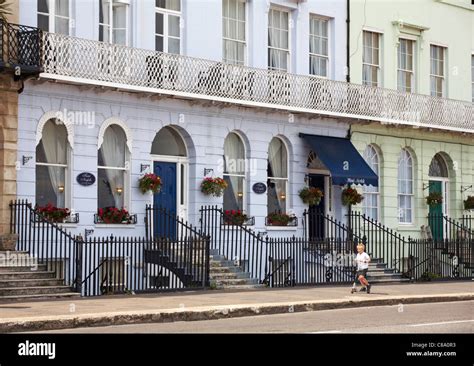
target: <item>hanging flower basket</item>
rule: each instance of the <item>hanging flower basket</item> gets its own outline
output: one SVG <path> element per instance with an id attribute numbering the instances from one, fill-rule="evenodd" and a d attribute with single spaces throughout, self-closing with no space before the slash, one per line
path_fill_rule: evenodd
<path id="1" fill-rule="evenodd" d="M 66 218 L 70 216 L 70 210 L 67 208 L 59 208 L 54 206 L 50 203 L 49 203 L 45 206 L 37 206 L 36 208 L 36 212 L 42 216 L 46 221 L 57 223 L 63 223 Z"/>
<path id="2" fill-rule="evenodd" d="M 201 184 L 201 190 L 204 194 L 213 196 L 218 197 L 222 196 L 223 192 L 227 187 L 228 185 L 226 181 L 225 183 L 225 180 L 221 178 L 212 178 L 208 177 L 203 180 Z"/>
<path id="3" fill-rule="evenodd" d="M 303 203 L 307 204 L 310 206 L 320 205 L 319 204 L 323 195 L 322 191 L 318 188 L 314 187 L 305 187 L 299 191 L 299 196 L 303 202 Z"/>
<path id="4" fill-rule="evenodd" d="M 155 193 L 156 193 L 160 192 L 162 183 L 160 177 L 152 173 L 148 173 L 150 174 L 146 174 L 139 179 L 139 187 L 142 193 L 144 194 L 148 192 Z"/>
<path id="5" fill-rule="evenodd" d="M 107 208 L 102 208 L 98 210 L 98 217 L 100 221 L 106 224 L 115 224 L 130 223 L 132 219 L 128 211 L 124 209 L 119 209 L 115 207 L 105 207 Z"/>
<path id="6" fill-rule="evenodd" d="M 341 197 L 343 206 L 346 206 L 358 204 L 362 202 L 364 198 L 357 190 L 351 187 L 345 187 L 347 188 L 343 189 Z"/>
<path id="7" fill-rule="evenodd" d="M 246 214 L 239 210 L 226 210 L 224 213 L 224 224 L 229 225 L 242 225 L 246 222 L 248 218 Z"/>
<path id="8" fill-rule="evenodd" d="M 443 201 L 443 197 L 441 193 L 439 192 L 432 192 L 426 197 L 426 201 L 427 205 L 432 206 L 439 204 L 441 204 Z"/>
<path id="9" fill-rule="evenodd" d="M 468 196 L 466 200 L 464 200 L 464 209 L 467 210 L 473 210 L 474 208 L 474 196 Z"/>

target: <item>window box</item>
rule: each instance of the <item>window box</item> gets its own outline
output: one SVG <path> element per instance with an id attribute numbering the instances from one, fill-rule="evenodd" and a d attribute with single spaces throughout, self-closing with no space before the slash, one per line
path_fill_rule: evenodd
<path id="1" fill-rule="evenodd" d="M 275 213 L 268 215 L 265 220 L 265 225 L 267 226 L 292 227 L 296 227 L 298 224 L 298 220 L 296 216 L 292 216 L 285 213 Z"/>
<path id="2" fill-rule="evenodd" d="M 108 207 L 103 209 L 99 209 L 99 212 L 96 214 L 94 214 L 94 223 L 97 224 L 137 224 L 137 214 L 129 214 L 127 210 L 123 209 L 119 209 L 114 207 Z"/>

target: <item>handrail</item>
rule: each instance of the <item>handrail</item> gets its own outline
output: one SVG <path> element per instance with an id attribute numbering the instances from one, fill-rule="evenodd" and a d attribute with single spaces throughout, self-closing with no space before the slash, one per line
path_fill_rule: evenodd
<path id="1" fill-rule="evenodd" d="M 269 273 L 267 273 L 265 277 L 261 282 L 261 284 L 267 284 L 277 271 L 291 260 L 291 256 L 289 256 L 286 260 L 281 263 L 278 267 L 273 270 L 271 274 Z M 272 257 L 269 257 L 269 261 L 271 262 L 273 261 Z M 287 277 L 288 279 L 288 276 Z"/>
<path id="2" fill-rule="evenodd" d="M 99 265 L 95 267 L 95 269 L 87 275 L 85 279 L 81 282 L 80 286 L 82 287 L 83 284 L 100 268 L 108 261 L 105 259 L 103 259 Z"/>

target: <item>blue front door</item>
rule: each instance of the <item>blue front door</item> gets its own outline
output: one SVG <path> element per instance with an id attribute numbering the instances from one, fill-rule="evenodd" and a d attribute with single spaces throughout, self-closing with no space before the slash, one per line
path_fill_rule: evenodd
<path id="1" fill-rule="evenodd" d="M 177 183 L 176 168 L 176 163 L 160 162 L 154 162 L 154 173 L 160 177 L 162 182 L 161 191 L 154 195 L 154 205 L 155 209 L 154 222 L 154 233 L 155 237 L 164 237 L 175 238 L 176 234 L 176 223 L 172 218 L 176 216 L 176 211 L 177 191 L 176 187 Z M 162 213 L 162 209 L 167 213 Z"/>

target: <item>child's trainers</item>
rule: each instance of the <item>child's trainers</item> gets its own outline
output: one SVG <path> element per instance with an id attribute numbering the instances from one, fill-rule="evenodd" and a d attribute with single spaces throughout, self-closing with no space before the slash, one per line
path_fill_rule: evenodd
<path id="1" fill-rule="evenodd" d="M 359 291 L 360 292 L 364 292 L 368 289 L 366 287 L 362 287 Z"/>
<path id="2" fill-rule="evenodd" d="M 355 292 L 357 292 L 356 288 L 352 288 L 351 290 L 351 294 Z"/>
<path id="3" fill-rule="evenodd" d="M 367 293 L 369 294 L 371 289 L 371 285 L 369 283 L 367 286 Z"/>

